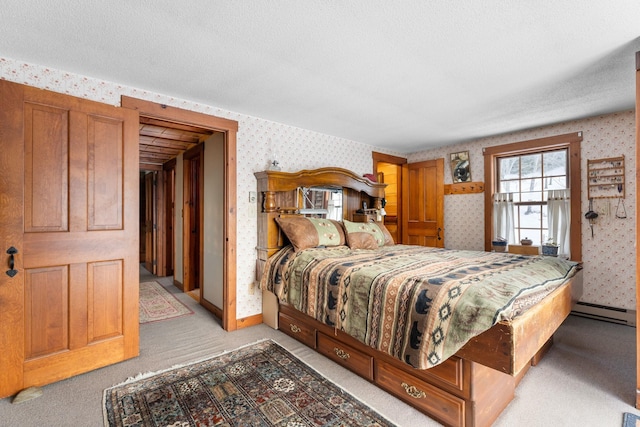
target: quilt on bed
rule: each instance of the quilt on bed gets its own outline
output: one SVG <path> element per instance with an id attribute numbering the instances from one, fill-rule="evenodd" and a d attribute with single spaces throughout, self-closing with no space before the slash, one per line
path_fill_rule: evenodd
<path id="1" fill-rule="evenodd" d="M 322 322 L 347 333 L 362 342 L 420 369 L 432 368 L 454 354 L 471 338 L 485 331 L 501 320 L 509 320 L 556 288 L 577 271 L 577 263 L 553 257 L 531 257 L 500 253 L 452 250 L 404 245 L 392 245 L 373 250 L 352 250 L 346 246 L 307 249 L 296 252 L 290 247 L 284 248 L 269 259 L 261 283 L 261 288 L 273 291 L 280 300 Z"/>

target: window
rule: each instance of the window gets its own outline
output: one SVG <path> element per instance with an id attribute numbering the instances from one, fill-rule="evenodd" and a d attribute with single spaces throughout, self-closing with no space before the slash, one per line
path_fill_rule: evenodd
<path id="1" fill-rule="evenodd" d="M 515 212 L 514 219 L 515 243 L 525 238 L 531 239 L 534 245 L 540 245 L 548 240 L 549 236 L 547 228 L 548 221 L 547 200 L 548 190 L 568 188 L 568 149 L 564 149 L 517 155 L 512 155 L 496 158 L 497 183 L 496 187 L 499 193 L 512 193 Z"/>
<path id="2" fill-rule="evenodd" d="M 534 245 L 539 245 L 558 232 L 548 230 L 548 203 L 547 198 L 550 190 L 568 189 L 570 216 L 562 219 L 566 226 L 570 227 L 566 253 L 570 253 L 572 259 L 581 260 L 580 169 L 580 145 L 582 133 L 575 133 L 485 148 L 485 249 L 490 250 L 491 242 L 501 225 L 493 222 L 502 220 L 502 213 L 494 213 L 494 196 L 499 193 L 508 193 L 508 199 L 513 201 L 513 244 L 526 237 L 532 240 Z"/>

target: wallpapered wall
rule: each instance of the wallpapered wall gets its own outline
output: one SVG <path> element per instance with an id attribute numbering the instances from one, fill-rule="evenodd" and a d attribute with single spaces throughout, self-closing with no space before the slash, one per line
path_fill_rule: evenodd
<path id="1" fill-rule="evenodd" d="M 414 153 L 408 156 L 409 163 L 443 157 L 448 160 L 450 153 L 469 150 L 471 161 L 471 175 L 473 181 L 484 181 L 484 167 L 483 148 L 526 140 L 583 131 L 583 139 L 581 146 L 581 168 L 582 218 L 588 207 L 586 170 L 587 160 L 625 156 L 625 176 L 626 186 L 624 203 L 626 208 L 627 219 L 615 218 L 618 199 L 594 199 L 594 210 L 600 214 L 594 226 L 593 239 L 587 220 L 582 221 L 582 248 L 584 268 L 584 289 L 582 301 L 620 308 L 635 309 L 635 211 L 636 197 L 635 174 L 636 167 L 635 150 L 635 111 L 629 111 L 574 121 L 546 127 L 475 140 L 467 143 Z M 484 194 L 452 195 L 445 196 L 445 247 L 484 250 Z M 445 160 L 445 183 L 452 183 L 451 170 Z"/>
<path id="2" fill-rule="evenodd" d="M 635 156 L 635 120 L 633 111 L 574 121 L 547 127 L 476 140 L 466 143 L 405 155 L 364 144 L 180 99 L 37 65 L 0 57 L 0 78 L 113 105 L 119 105 L 121 94 L 238 121 L 237 148 L 238 219 L 237 276 L 237 317 L 241 318 L 261 313 L 261 292 L 249 292 L 254 280 L 256 233 L 256 222 L 248 198 L 249 191 L 255 191 L 256 183 L 253 172 L 266 169 L 274 151 L 284 171 L 293 171 L 329 166 L 343 167 L 359 174 L 372 172 L 371 150 L 408 158 L 412 162 L 443 157 L 447 160 L 449 153 L 469 150 L 471 159 L 471 174 L 474 181 L 484 181 L 482 147 L 502 144 L 572 132 L 582 131 L 582 185 L 583 211 L 587 211 L 586 178 L 586 159 L 626 155 L 626 205 L 627 219 L 615 219 L 615 203 L 611 202 L 611 215 L 604 216 L 605 202 L 596 202 L 595 210 L 602 213 L 595 226 L 593 240 L 587 222 L 582 223 L 584 274 L 584 292 L 583 301 L 624 308 L 635 308 Z M 483 194 L 468 195 L 451 195 L 445 197 L 445 244 L 446 248 L 484 249 L 484 225 Z M 445 183 L 451 183 L 451 172 L 445 161 Z"/>
<path id="3" fill-rule="evenodd" d="M 332 166 L 346 168 L 360 175 L 372 172 L 372 146 L 229 111 L 211 106 L 200 104 L 110 82 L 66 72 L 43 66 L 0 57 L 0 78 L 44 89 L 114 105 L 120 105 L 120 96 L 124 95 L 238 121 L 239 125 L 237 138 L 237 319 L 261 313 L 261 294 L 258 290 L 252 294 L 250 290 L 254 283 L 257 233 L 256 219 L 249 203 L 249 191 L 256 191 L 256 181 L 253 173 L 267 168 L 275 151 L 283 171 L 293 172 L 298 170 Z M 389 154 L 400 155 L 393 152 L 385 151 Z"/>

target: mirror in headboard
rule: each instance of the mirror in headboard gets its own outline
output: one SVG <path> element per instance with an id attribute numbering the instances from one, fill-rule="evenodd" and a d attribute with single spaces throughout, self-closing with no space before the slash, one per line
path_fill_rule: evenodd
<path id="1" fill-rule="evenodd" d="M 340 221 L 343 219 L 342 200 L 342 187 L 298 187 L 297 207 L 301 215 L 318 217 L 322 218 L 333 219 Z"/>

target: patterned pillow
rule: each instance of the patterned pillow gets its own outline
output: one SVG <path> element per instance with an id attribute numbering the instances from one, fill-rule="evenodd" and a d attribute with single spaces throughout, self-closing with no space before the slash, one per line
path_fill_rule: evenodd
<path id="1" fill-rule="evenodd" d="M 316 218 L 311 218 L 300 216 L 289 216 L 285 217 L 279 217 L 275 219 L 278 224 L 293 246 L 295 251 L 322 246 L 338 246 L 346 244 L 345 234 L 342 225 L 337 221 L 328 219 Z"/>
<path id="2" fill-rule="evenodd" d="M 347 237 L 347 243 L 351 249 L 376 249 L 381 246 L 385 246 L 385 235 L 377 224 L 373 222 L 366 223 L 362 222 L 353 222 L 346 220 L 343 221 Z"/>
<path id="3" fill-rule="evenodd" d="M 384 223 L 375 221 L 377 222 L 374 223 L 379 227 L 381 231 L 384 236 L 384 246 L 396 245 L 391 234 L 384 224 Z"/>

